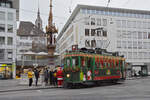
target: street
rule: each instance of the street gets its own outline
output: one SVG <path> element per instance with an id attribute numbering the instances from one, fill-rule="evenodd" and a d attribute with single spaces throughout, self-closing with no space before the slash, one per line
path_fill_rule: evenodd
<path id="1" fill-rule="evenodd" d="M 34 90 L 22 91 L 8 92 L 0 93 L 0 100 L 93 100 L 91 99 L 96 100 L 149 100 L 150 98 L 150 79 L 148 76 L 147 78 L 141 79 L 127 80 L 122 84 L 111 85 L 105 86 L 93 87 L 89 88 L 77 89 L 72 89 L 56 88 L 48 89 Z"/>

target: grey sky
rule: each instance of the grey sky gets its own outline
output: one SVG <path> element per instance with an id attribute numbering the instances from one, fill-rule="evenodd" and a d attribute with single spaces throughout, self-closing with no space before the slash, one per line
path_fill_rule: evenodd
<path id="1" fill-rule="evenodd" d="M 99 6 L 106 6 L 108 0 L 53 0 L 53 14 L 55 23 L 59 30 L 59 32 L 61 28 L 62 28 L 66 21 L 69 17 L 71 14 L 69 12 L 69 7 L 73 10 L 76 6 L 78 4 L 94 5 Z M 20 0 L 21 5 L 20 6 L 20 21 L 30 21 L 34 23 L 37 15 L 38 5 L 38 0 Z M 146 10 L 150 10 L 150 5 L 149 7 L 150 1 L 150 0 L 111 0 L 109 7 L 124 8 L 133 9 Z M 39 2 L 41 17 L 43 21 L 43 27 L 44 29 L 47 24 L 48 17 L 49 11 L 49 1 L 51 0 L 39 0 L 40 4 Z"/>

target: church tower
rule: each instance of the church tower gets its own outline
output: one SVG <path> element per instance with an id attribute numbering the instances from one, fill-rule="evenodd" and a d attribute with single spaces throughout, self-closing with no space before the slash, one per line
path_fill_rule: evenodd
<path id="1" fill-rule="evenodd" d="M 42 20 L 40 16 L 40 14 L 39 5 L 38 7 L 37 18 L 35 22 L 35 24 L 39 29 L 43 31 L 42 24 Z"/>

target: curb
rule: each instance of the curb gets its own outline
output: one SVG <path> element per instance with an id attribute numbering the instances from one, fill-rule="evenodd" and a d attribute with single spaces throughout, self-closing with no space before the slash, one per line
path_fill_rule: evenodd
<path id="1" fill-rule="evenodd" d="M 34 90 L 47 89 L 58 88 L 56 87 L 41 87 L 39 88 L 28 88 L 16 89 L 12 89 L 4 90 L 0 90 L 0 93 L 9 92 L 22 91 Z"/>

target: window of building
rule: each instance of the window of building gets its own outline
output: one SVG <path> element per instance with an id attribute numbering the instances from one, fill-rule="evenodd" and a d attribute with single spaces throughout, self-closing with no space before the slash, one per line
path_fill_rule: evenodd
<path id="1" fill-rule="evenodd" d="M 85 16 L 84 21 L 85 25 L 89 25 L 90 23 L 90 18 L 86 17 Z"/>
<path id="2" fill-rule="evenodd" d="M 137 49 L 137 41 L 133 41 L 133 48 L 136 49 Z"/>
<path id="3" fill-rule="evenodd" d="M 150 39 L 150 32 L 148 32 L 148 39 Z"/>
<path id="4" fill-rule="evenodd" d="M 132 49 L 132 41 L 128 41 L 128 49 Z"/>
<path id="5" fill-rule="evenodd" d="M 143 49 L 147 49 L 148 47 L 147 42 L 143 42 Z"/>
<path id="6" fill-rule="evenodd" d="M 107 19 L 103 19 L 103 26 L 107 26 Z"/>
<path id="7" fill-rule="evenodd" d="M 4 24 L 0 24 L 0 32 L 5 32 L 5 25 Z"/>
<path id="8" fill-rule="evenodd" d="M 90 30 L 89 29 L 85 29 L 85 36 L 89 36 L 89 32 Z"/>
<path id="9" fill-rule="evenodd" d="M 139 52 L 138 54 L 138 58 L 141 59 L 143 57 L 142 52 Z"/>
<path id="10" fill-rule="evenodd" d="M 9 25 L 8 23 L 8 33 L 13 33 L 13 25 Z"/>
<path id="11" fill-rule="evenodd" d="M 5 37 L 0 37 L 0 45 L 5 45 Z"/>
<path id="12" fill-rule="evenodd" d="M 5 58 L 4 53 L 5 55 L 5 50 L 4 49 L 0 49 L 0 59 L 4 59 Z"/>
<path id="13" fill-rule="evenodd" d="M 96 47 L 96 40 L 91 40 L 91 47 Z"/>
<path id="14" fill-rule="evenodd" d="M 121 31 L 119 30 L 117 30 L 117 38 L 122 38 Z"/>
<path id="15" fill-rule="evenodd" d="M 133 28 L 136 28 L 136 21 L 134 21 L 132 22 Z"/>
<path id="16" fill-rule="evenodd" d="M 142 39 L 142 32 L 138 32 L 138 39 Z"/>
<path id="17" fill-rule="evenodd" d="M 13 21 L 13 17 L 14 19 L 13 14 L 14 13 L 9 12 L 8 15 L 8 19 L 9 21 Z"/>
<path id="18" fill-rule="evenodd" d="M 99 18 L 97 18 L 97 25 L 100 26 L 101 26 L 101 19 Z"/>
<path id="19" fill-rule="evenodd" d="M 5 12 L 0 11 L 0 20 L 5 20 Z"/>
<path id="20" fill-rule="evenodd" d="M 97 30 L 97 36 L 102 36 L 102 31 L 101 30 Z"/>
<path id="21" fill-rule="evenodd" d="M 7 57 L 8 59 L 12 59 L 13 57 L 13 50 L 12 49 L 8 49 L 7 52 Z"/>
<path id="22" fill-rule="evenodd" d="M 95 33 L 95 29 L 91 29 L 91 36 L 95 36 L 96 32 Z"/>
<path id="23" fill-rule="evenodd" d="M 116 23 L 117 27 L 120 28 L 121 26 L 121 20 L 117 20 Z"/>
<path id="24" fill-rule="evenodd" d="M 103 30 L 103 36 L 106 37 L 107 37 L 107 31 L 105 30 Z"/>
<path id="25" fill-rule="evenodd" d="M 91 25 L 95 25 L 95 18 L 91 18 Z"/>
<path id="26" fill-rule="evenodd" d="M 141 26 L 141 22 L 139 21 L 137 21 L 137 28 L 139 28 L 140 30 Z"/>
<path id="27" fill-rule="evenodd" d="M 127 34 L 127 38 L 131 39 L 130 38 L 132 37 L 131 32 L 132 31 L 128 31 Z"/>
<path id="28" fill-rule="evenodd" d="M 7 45 L 13 45 L 13 38 L 12 37 L 8 37 L 7 40 Z"/>
<path id="29" fill-rule="evenodd" d="M 132 52 L 128 52 L 128 59 L 132 59 Z"/>
<path id="30" fill-rule="evenodd" d="M 142 42 L 138 41 L 138 49 L 142 49 Z"/>
<path id="31" fill-rule="evenodd" d="M 117 41 L 117 48 L 121 48 L 121 41 Z"/>
<path id="32" fill-rule="evenodd" d="M 143 32 L 143 39 L 147 39 L 147 32 Z"/>
<path id="33" fill-rule="evenodd" d="M 138 55 L 137 57 L 137 52 L 133 52 L 133 59 L 137 59 Z"/>
<path id="34" fill-rule="evenodd" d="M 86 47 L 90 47 L 90 40 L 85 40 L 85 45 Z"/>
<path id="35" fill-rule="evenodd" d="M 122 33 L 122 38 L 128 38 L 128 33 L 127 35 L 125 30 L 123 30 Z"/>
<path id="36" fill-rule="evenodd" d="M 125 28 L 126 28 L 126 20 L 122 20 L 122 27 Z"/>
<path id="37" fill-rule="evenodd" d="M 122 48 L 125 48 L 126 50 L 127 46 L 127 42 L 126 41 L 122 41 Z"/>
<path id="38" fill-rule="evenodd" d="M 132 24 L 131 21 L 127 21 L 127 27 L 130 28 L 131 28 Z"/>
<path id="39" fill-rule="evenodd" d="M 133 31 L 131 32 L 132 36 L 133 39 L 137 39 L 138 37 L 137 32 L 135 31 Z"/>
<path id="40" fill-rule="evenodd" d="M 148 29 L 150 29 L 150 22 L 148 22 Z"/>

